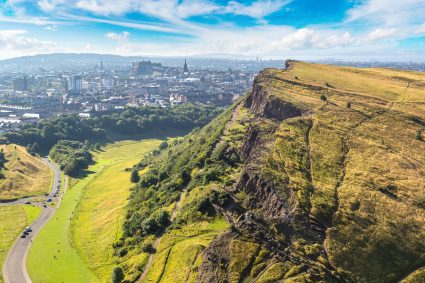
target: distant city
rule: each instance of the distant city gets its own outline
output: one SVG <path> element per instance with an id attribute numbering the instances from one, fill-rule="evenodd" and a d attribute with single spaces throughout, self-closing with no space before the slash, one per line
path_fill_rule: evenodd
<path id="1" fill-rule="evenodd" d="M 254 79 L 260 70 L 268 67 L 284 68 L 284 60 L 264 60 L 260 58 L 252 60 L 211 59 L 199 58 L 142 58 L 95 54 L 53 54 L 24 57 L 0 61 L 0 131 L 16 130 L 22 125 L 48 117 L 74 113 L 82 117 L 92 117 L 96 112 L 119 110 L 128 107 L 150 106 L 159 107 L 171 107 L 175 105 L 187 103 L 204 104 L 219 106 L 228 106 L 251 88 Z M 425 71 L 425 63 L 393 63 L 367 62 L 363 63 L 326 60 L 321 63 L 361 67 L 385 67 L 421 71 Z"/>
<path id="2" fill-rule="evenodd" d="M 90 71 L 85 65 L 81 67 L 81 71 L 73 71 L 65 67 L 61 72 L 55 68 L 48 69 L 40 68 L 32 68 L 30 62 L 26 71 L 5 71 L 0 74 L 0 131 L 16 130 L 21 125 L 34 122 L 40 119 L 53 116 L 75 113 L 82 117 L 90 117 L 97 112 L 116 110 L 132 107 L 148 106 L 167 107 L 187 103 L 198 103 L 219 106 L 227 106 L 244 94 L 251 86 L 254 78 L 260 69 L 264 67 L 264 62 L 260 59 L 249 61 L 228 62 L 227 66 L 220 64 L 221 60 L 210 60 L 203 68 L 199 67 L 199 60 L 195 60 L 198 64 L 192 67 L 190 60 L 180 58 L 181 66 L 168 66 L 149 60 L 136 61 L 129 64 L 109 64 L 101 60 L 93 64 Z M 282 68 L 283 61 L 269 61 L 269 66 Z"/>

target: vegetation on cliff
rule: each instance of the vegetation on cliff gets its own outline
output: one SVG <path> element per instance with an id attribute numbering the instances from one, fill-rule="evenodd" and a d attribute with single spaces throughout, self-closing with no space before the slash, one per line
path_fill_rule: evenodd
<path id="1" fill-rule="evenodd" d="M 169 141 L 167 147 L 146 156 L 136 167 L 141 173 L 139 182 L 134 188 L 129 202 L 123 237 L 114 244 L 118 257 L 122 250 L 140 252 L 142 261 L 122 267 L 128 281 L 134 281 L 146 265 L 149 252 L 155 238 L 163 238 L 146 279 L 158 282 L 180 282 L 178 278 L 168 277 L 170 270 L 184 273 L 186 282 L 274 282 L 286 280 L 290 282 L 396 282 L 406 278 L 423 278 L 425 225 L 424 199 L 425 169 L 425 143 L 417 135 L 425 130 L 425 75 L 421 73 L 382 69 L 361 69 L 290 62 L 287 70 L 266 69 L 256 78 L 253 89 L 249 94 L 202 129 L 197 129 L 183 139 Z M 225 220 L 229 226 L 214 231 L 213 237 L 199 245 L 190 241 L 185 254 L 177 243 L 206 233 L 201 224 Z M 182 191 L 184 199 L 173 222 L 160 215 L 170 215 Z M 180 263 L 173 254 L 175 249 L 181 252 Z M 171 244 L 161 243 L 170 238 Z"/>

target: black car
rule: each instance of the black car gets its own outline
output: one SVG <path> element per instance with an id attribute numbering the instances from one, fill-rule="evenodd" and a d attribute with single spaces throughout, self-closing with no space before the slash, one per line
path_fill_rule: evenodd
<path id="1" fill-rule="evenodd" d="M 30 201 L 27 201 L 23 204 L 31 204 L 31 202 Z"/>
<path id="2" fill-rule="evenodd" d="M 22 233 L 21 238 L 26 238 L 26 236 L 27 235 L 23 234 Z"/>

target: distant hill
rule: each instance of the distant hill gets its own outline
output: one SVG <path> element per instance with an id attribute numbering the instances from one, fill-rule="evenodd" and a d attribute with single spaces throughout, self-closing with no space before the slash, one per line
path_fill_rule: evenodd
<path id="1" fill-rule="evenodd" d="M 245 60 L 247 57 L 239 57 L 235 59 L 234 55 L 224 54 L 212 54 L 198 55 L 190 57 L 164 57 L 154 56 L 150 57 L 142 56 L 123 56 L 107 54 L 83 53 L 55 53 L 53 54 L 44 54 L 14 58 L 0 61 L 0 70 L 7 72 L 30 72 L 37 71 L 41 69 L 59 71 L 70 71 L 74 72 L 91 71 L 96 64 L 99 68 L 102 61 L 106 69 L 130 69 L 133 62 L 149 60 L 155 63 L 160 63 L 165 66 L 183 68 L 184 60 L 187 59 L 189 68 L 196 68 L 226 70 L 229 68 L 236 69 L 241 69 L 254 71 L 258 71 L 266 67 L 282 67 L 283 60 L 270 60 L 258 62 L 255 60 Z"/>
<path id="2" fill-rule="evenodd" d="M 267 69 L 259 74 L 250 93 L 202 129 L 196 130 L 185 138 L 171 143 L 157 155 L 147 157 L 139 163 L 138 169 L 146 168 L 131 196 L 122 239 L 115 244 L 116 250 L 132 263 L 139 259 L 140 264 L 127 264 L 123 266 L 126 278 L 132 281 L 147 267 L 146 281 L 159 282 L 274 282 L 400 282 L 425 282 L 425 248 L 425 73 L 380 69 L 361 69 L 289 61 L 287 70 Z M 146 263 L 157 235 L 162 237 L 154 255 L 152 266 Z"/>

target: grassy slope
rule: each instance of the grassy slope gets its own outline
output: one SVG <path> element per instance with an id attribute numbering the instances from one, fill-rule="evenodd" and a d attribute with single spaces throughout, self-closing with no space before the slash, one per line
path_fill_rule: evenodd
<path id="1" fill-rule="evenodd" d="M 278 132 L 273 157 L 284 169 L 297 193 L 298 201 L 323 225 L 329 226 L 325 243 L 330 260 L 336 267 L 349 272 L 356 281 L 380 282 L 397 280 L 425 264 L 425 244 L 420 240 L 425 238 L 424 188 L 425 180 L 425 142 L 415 139 L 416 130 L 425 128 L 418 120 L 425 121 L 425 89 L 425 74 L 383 69 L 359 69 L 311 64 L 296 62 L 289 71 L 265 70 L 263 83 L 271 94 L 290 102 L 308 111 L 309 115 L 283 121 Z M 321 94 L 327 96 L 329 102 L 320 101 Z M 351 108 L 346 107 L 347 102 L 351 102 Z M 312 186 L 308 185 L 310 177 Z M 388 193 L 388 186 L 392 192 Z"/>
<path id="2" fill-rule="evenodd" d="M 3 266 L 4 261 L 10 248 L 18 236 L 23 230 L 27 226 L 35 220 L 38 216 L 42 208 L 38 207 L 17 205 L 11 206 L 1 206 L 0 209 L 0 266 Z M 0 274 L 0 282 L 3 282 L 2 274 Z"/>
<path id="3" fill-rule="evenodd" d="M 203 183 L 203 176 L 216 161 L 210 163 L 201 170 L 194 164 L 202 163 L 212 155 L 216 144 L 224 142 L 225 138 L 223 134 L 226 124 L 232 116 L 232 109 L 227 110 L 207 126 L 200 130 L 195 130 L 187 136 L 168 143 L 169 147 L 158 155 L 148 158 L 149 167 L 144 170 L 152 175 L 154 171 L 166 172 L 166 177 L 157 182 L 157 187 L 140 187 L 135 190 L 129 204 L 129 211 L 138 211 L 145 219 L 157 211 L 164 210 L 171 213 L 181 192 L 186 192 L 175 219 L 162 236 L 157 252 L 154 257 L 153 264 L 148 273 L 145 282 L 186 282 L 194 282 L 197 275 L 197 270 L 202 261 L 202 252 L 217 235 L 230 227 L 221 216 L 216 214 L 207 216 L 198 210 L 197 205 L 213 191 L 223 191 L 221 182 Z M 140 237 L 137 233 L 131 237 L 127 237 L 122 244 L 132 257 L 122 265 L 127 279 L 132 282 L 138 279 L 146 265 L 149 254 L 143 247 L 154 243 L 156 237 L 152 235 Z M 242 137 L 240 132 L 246 130 L 238 123 L 234 123 L 232 130 L 240 137 L 227 142 L 240 145 Z M 182 170 L 188 170 L 192 180 L 189 184 L 180 187 Z M 220 171 L 230 179 L 236 179 L 237 173 L 234 168 L 227 168 Z M 242 116 L 247 116 L 246 111 Z"/>
<path id="4" fill-rule="evenodd" d="M 109 145 L 101 153 L 96 156 L 96 161 L 105 166 L 90 183 L 86 184 L 82 197 L 73 222 L 73 231 L 72 229 L 73 240 L 79 253 L 90 268 L 102 282 L 108 282 L 115 263 L 113 256 L 112 244 L 121 237 L 122 230 L 121 227 L 125 213 L 125 206 L 130 193 L 130 189 L 133 185 L 129 180 L 130 173 L 125 171 L 126 168 L 130 168 L 141 159 L 142 155 L 151 151 L 158 147 L 160 140 L 145 140 L 140 142 L 122 142 Z"/>
<path id="5" fill-rule="evenodd" d="M 9 145 L 0 145 L 0 149 L 3 149 L 7 162 L 4 169 L 2 171 L 6 178 L 0 181 L 0 199 L 10 199 L 41 194 L 49 190 L 49 185 L 52 175 L 49 167 L 37 158 L 32 156 L 27 153 L 24 147 L 18 146 L 13 144 Z"/>
<path id="6" fill-rule="evenodd" d="M 159 140 L 147 140 L 139 142 L 129 141 L 117 142 L 96 153 L 96 159 L 97 163 L 89 167 L 90 175 L 78 181 L 74 180 L 63 198 L 59 210 L 40 233 L 30 249 L 27 264 L 30 276 L 34 282 L 104 282 L 109 280 L 112 263 L 112 244 L 119 235 L 123 212 L 123 205 L 129 193 L 129 172 L 122 172 L 126 168 L 131 167 L 140 157 L 143 153 L 152 149 L 159 144 Z M 109 221 L 115 217 L 116 221 Z"/>

